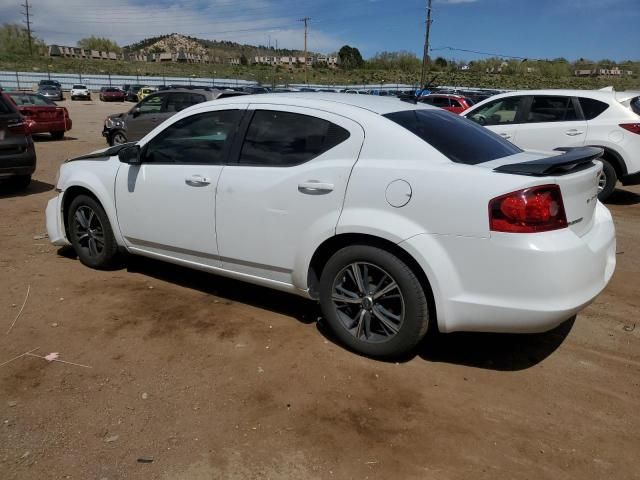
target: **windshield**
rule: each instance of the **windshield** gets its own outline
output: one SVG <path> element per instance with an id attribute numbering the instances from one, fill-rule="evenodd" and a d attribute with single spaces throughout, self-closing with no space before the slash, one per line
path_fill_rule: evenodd
<path id="1" fill-rule="evenodd" d="M 435 148 L 452 161 L 458 163 L 473 165 L 516 154 L 522 152 L 519 148 L 487 129 L 478 125 L 467 119 L 440 109 L 420 109 L 391 113 L 384 116 L 407 129 Z"/>
<path id="2" fill-rule="evenodd" d="M 27 94 L 13 93 L 9 94 L 17 106 L 55 106 L 56 104 L 52 101 L 46 98 L 39 95 Z"/>
<path id="3" fill-rule="evenodd" d="M 55 86 L 52 86 L 46 85 L 42 87 L 41 86 L 41 90 L 48 91 L 55 91 L 59 89 Z"/>
<path id="4" fill-rule="evenodd" d="M 73 85 L 72 89 L 86 89 L 87 87 L 83 85 Z"/>

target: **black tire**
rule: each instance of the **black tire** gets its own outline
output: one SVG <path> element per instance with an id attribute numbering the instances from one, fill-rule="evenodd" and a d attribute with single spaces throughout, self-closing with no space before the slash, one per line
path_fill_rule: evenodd
<path id="1" fill-rule="evenodd" d="M 606 160 L 601 158 L 600 160 L 603 164 L 603 169 L 602 173 L 604 178 L 602 180 L 599 186 L 598 199 L 603 203 L 612 194 L 615 188 L 617 181 L 617 174 L 613 166 Z"/>
<path id="2" fill-rule="evenodd" d="M 50 132 L 52 139 L 56 140 L 60 140 L 64 139 L 65 133 L 64 131 L 57 131 L 53 132 Z"/>
<path id="3" fill-rule="evenodd" d="M 320 304 L 327 323 L 339 340 L 356 352 L 373 357 L 384 358 L 401 356 L 413 350 L 426 334 L 429 324 L 429 305 L 423 287 L 415 274 L 401 259 L 389 252 L 380 248 L 364 245 L 355 245 L 341 249 L 330 258 L 323 270 L 320 281 Z M 361 288 L 359 293 L 348 287 L 349 281 L 353 287 L 357 284 L 353 269 L 355 264 L 360 270 L 359 276 L 368 295 L 363 295 Z M 393 289 L 376 299 L 374 293 L 382 291 L 395 282 Z M 334 294 L 349 300 L 348 302 L 334 301 Z M 380 315 L 383 311 L 386 322 L 380 321 Z M 390 322 L 390 318 L 397 318 Z M 391 322 L 393 329 L 389 328 Z"/>
<path id="4" fill-rule="evenodd" d="M 115 239 L 107 216 L 103 208 L 98 201 L 88 195 L 79 195 L 73 199 L 67 212 L 67 222 L 70 240 L 76 253 L 83 264 L 94 269 L 109 269 L 116 264 L 118 253 L 118 246 Z"/>
<path id="5" fill-rule="evenodd" d="M 18 175 L 11 178 L 10 183 L 11 187 L 17 190 L 25 190 L 30 184 L 32 179 L 31 175 Z"/>
<path id="6" fill-rule="evenodd" d="M 71 101 L 75 101 L 76 97 L 72 96 L 70 97 L 71 99 Z"/>
<path id="7" fill-rule="evenodd" d="M 127 138 L 125 134 L 122 130 L 115 130 L 109 137 L 109 144 L 112 146 L 119 144 L 127 143 L 128 142 Z"/>

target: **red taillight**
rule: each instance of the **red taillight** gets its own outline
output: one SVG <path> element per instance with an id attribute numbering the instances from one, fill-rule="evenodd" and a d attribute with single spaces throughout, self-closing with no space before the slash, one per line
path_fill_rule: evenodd
<path id="1" fill-rule="evenodd" d="M 489 218 L 491 231 L 517 233 L 530 233 L 550 231 L 567 227 L 567 221 L 560 189 L 557 185 L 544 185 L 529 188 L 514 192 L 495 198 L 489 202 Z"/>
<path id="2" fill-rule="evenodd" d="M 625 124 L 620 124 L 619 126 L 626 130 L 636 134 L 640 134 L 640 123 L 627 123 Z"/>

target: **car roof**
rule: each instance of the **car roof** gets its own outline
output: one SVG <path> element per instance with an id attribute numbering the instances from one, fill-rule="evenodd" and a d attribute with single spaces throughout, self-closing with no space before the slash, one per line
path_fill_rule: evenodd
<path id="1" fill-rule="evenodd" d="M 292 106 L 302 106 L 332 111 L 339 107 L 365 110 L 382 115 L 400 111 L 422 109 L 434 109 L 432 106 L 403 101 L 394 96 L 386 97 L 363 95 L 352 95 L 344 93 L 302 92 L 284 92 L 224 98 L 225 104 L 241 103 L 287 105 Z"/>
<path id="2" fill-rule="evenodd" d="M 540 89 L 538 90 L 519 90 L 503 93 L 489 97 L 492 99 L 514 96 L 526 95 L 529 96 L 539 95 L 554 96 L 574 96 L 591 98 L 595 99 L 599 99 L 603 101 L 611 101 L 616 99 L 616 93 L 608 90 L 591 90 L 569 89 Z"/>

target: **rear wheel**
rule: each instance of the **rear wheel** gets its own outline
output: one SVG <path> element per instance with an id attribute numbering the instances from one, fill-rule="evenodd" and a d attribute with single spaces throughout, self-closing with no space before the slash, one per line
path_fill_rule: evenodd
<path id="1" fill-rule="evenodd" d="M 601 158 L 600 160 L 603 164 L 603 169 L 601 175 L 599 179 L 598 190 L 598 199 L 603 202 L 612 194 L 615 188 L 617 181 L 617 175 L 615 170 L 613 166 L 606 160 Z"/>
<path id="2" fill-rule="evenodd" d="M 322 273 L 320 283 L 320 301 L 323 313 L 331 329 L 342 342 L 357 352 L 374 357 L 389 357 L 402 355 L 414 349 L 424 336 L 428 328 L 429 316 L 428 301 L 420 281 L 413 272 L 400 258 L 380 248 L 363 245 L 356 245 L 342 248 L 330 258 Z"/>
<path id="3" fill-rule="evenodd" d="M 67 217 L 70 240 L 76 253 L 83 264 L 96 269 L 105 269 L 113 266 L 117 258 L 118 248 L 107 216 L 103 208 L 94 198 L 84 195 L 80 195 L 73 199 L 67 213 Z"/>
<path id="4" fill-rule="evenodd" d="M 54 140 L 61 140 L 64 138 L 65 132 L 63 131 L 57 131 L 53 132 L 50 132 L 51 136 Z"/>

